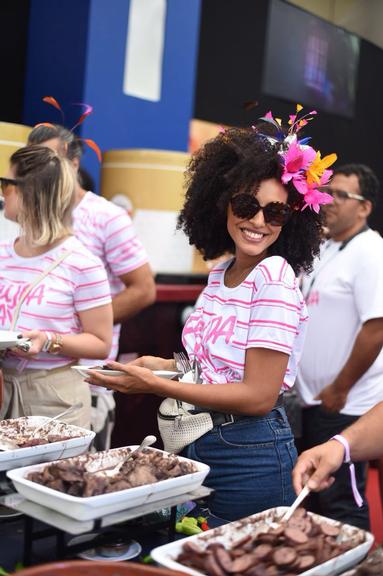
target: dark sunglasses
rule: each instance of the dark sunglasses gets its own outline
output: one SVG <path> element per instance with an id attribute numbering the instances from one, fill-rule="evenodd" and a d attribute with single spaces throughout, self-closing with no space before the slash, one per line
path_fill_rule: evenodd
<path id="1" fill-rule="evenodd" d="M 16 179 L 12 179 L 3 177 L 0 177 L 0 185 L 2 190 L 4 190 L 6 187 L 11 185 L 16 186 L 18 185 L 18 181 Z"/>
<path id="2" fill-rule="evenodd" d="M 262 209 L 265 222 L 272 225 L 279 226 L 285 225 L 288 221 L 292 214 L 293 210 L 289 205 L 281 202 L 271 202 L 262 207 L 256 197 L 250 194 L 240 193 L 232 197 L 230 201 L 233 214 L 237 217 L 249 220 L 253 218 Z"/>

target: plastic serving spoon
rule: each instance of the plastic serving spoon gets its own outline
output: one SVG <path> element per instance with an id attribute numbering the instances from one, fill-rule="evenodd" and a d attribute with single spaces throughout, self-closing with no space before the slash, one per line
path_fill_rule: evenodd
<path id="1" fill-rule="evenodd" d="M 285 513 L 280 520 L 280 522 L 287 522 L 291 517 L 297 508 L 307 496 L 309 494 L 310 490 L 307 485 L 306 485 L 299 494 L 293 503 L 288 509 Z"/>

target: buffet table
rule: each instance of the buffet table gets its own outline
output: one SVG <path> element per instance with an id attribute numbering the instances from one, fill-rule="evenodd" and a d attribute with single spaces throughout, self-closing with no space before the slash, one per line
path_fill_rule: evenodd
<path id="1" fill-rule="evenodd" d="M 0 503 L 24 514 L 24 531 L 23 564 L 29 566 L 32 562 L 34 541 L 54 535 L 56 539 L 56 553 L 58 560 L 73 555 L 90 547 L 89 542 L 72 546 L 67 544 L 65 534 L 77 535 L 92 532 L 101 532 L 106 528 L 149 515 L 165 508 L 170 508 L 170 516 L 161 522 L 145 524 L 141 526 L 124 526 L 124 534 L 127 538 L 138 537 L 151 531 L 166 528 L 168 535 L 168 541 L 174 540 L 175 534 L 176 510 L 177 505 L 182 504 L 190 500 L 198 501 L 207 497 L 212 491 L 208 488 L 202 486 L 197 490 L 159 501 L 120 511 L 94 520 L 84 521 L 78 521 L 38 504 L 28 500 L 16 493 L 8 494 L 0 498 Z M 35 523 L 37 519 L 52 528 L 35 531 Z"/>

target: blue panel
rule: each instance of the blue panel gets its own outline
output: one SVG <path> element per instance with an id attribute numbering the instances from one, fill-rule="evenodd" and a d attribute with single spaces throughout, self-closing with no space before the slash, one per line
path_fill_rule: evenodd
<path id="1" fill-rule="evenodd" d="M 87 44 L 89 0 L 30 0 L 30 13 L 27 64 L 24 107 L 24 123 L 31 125 L 44 121 L 62 123 L 61 114 L 50 106 L 41 101 L 42 97 L 49 95 L 53 96 L 65 107 L 65 125 L 71 128 L 79 114 L 80 108 L 71 106 L 72 102 L 82 102 L 84 89 L 84 74 L 87 52 Z"/>
<path id="2" fill-rule="evenodd" d="M 119 148 L 146 148 L 179 150 L 183 151 L 187 149 L 189 124 L 193 109 L 195 72 L 196 66 L 198 43 L 200 0 L 168 0 L 163 70 L 162 94 L 160 102 L 152 102 L 123 95 L 123 78 L 129 4 L 126 0 L 113 0 L 113 11 L 105 0 L 92 0 L 90 15 L 88 53 L 84 98 L 95 107 L 94 115 L 84 125 L 83 133 L 86 137 L 93 138 L 103 150 Z M 95 156 L 90 152 L 84 157 L 84 166 L 97 178 L 98 165 Z"/>
<path id="3" fill-rule="evenodd" d="M 66 113 L 66 126 L 71 128 L 79 112 L 69 104 L 73 102 L 86 102 L 94 106 L 94 112 L 78 130 L 81 136 L 95 140 L 103 150 L 133 147 L 178 150 L 187 150 L 189 123 L 193 109 L 195 73 L 197 56 L 199 27 L 200 0 L 167 0 L 167 14 L 163 69 L 162 93 L 160 102 L 152 102 L 123 95 L 124 64 L 129 8 L 129 0 L 114 0 L 110 3 L 103 0 L 31 0 L 30 36 L 29 40 L 24 122 L 31 125 L 42 121 L 61 122 L 60 114 L 40 100 L 43 96 L 52 95 L 64 105 Z M 98 182 L 99 167 L 95 154 L 89 150 L 84 157 L 84 166 Z"/>

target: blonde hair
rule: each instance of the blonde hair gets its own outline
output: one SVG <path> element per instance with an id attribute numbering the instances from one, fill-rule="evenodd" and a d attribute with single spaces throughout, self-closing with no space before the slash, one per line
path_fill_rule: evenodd
<path id="1" fill-rule="evenodd" d="M 65 158 L 61 158 L 53 151 L 46 147 L 34 145 L 21 148 L 12 155 L 10 161 L 15 170 L 18 189 L 21 201 L 21 206 L 18 221 L 26 237 L 27 241 L 36 246 L 46 246 L 71 233 L 72 211 L 74 203 L 76 183 L 76 175 L 69 161 Z"/>

